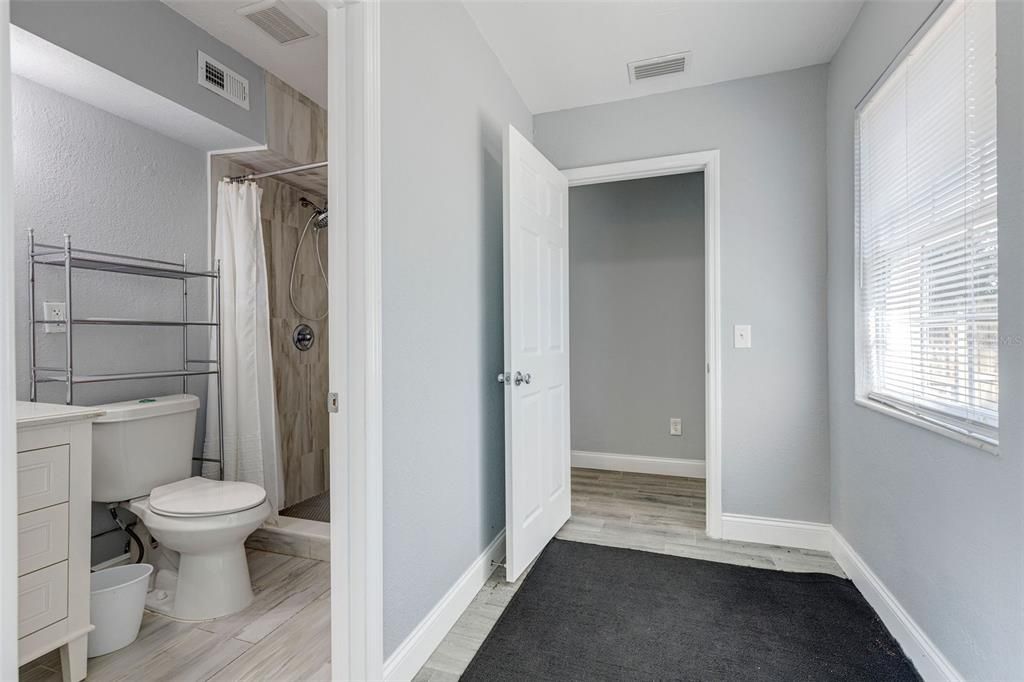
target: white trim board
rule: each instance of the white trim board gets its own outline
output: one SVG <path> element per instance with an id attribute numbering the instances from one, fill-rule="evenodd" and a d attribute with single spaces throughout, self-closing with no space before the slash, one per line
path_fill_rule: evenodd
<path id="1" fill-rule="evenodd" d="M 0 2 L 0 260 L 0 388 L 0 602 L 5 606 L 0 611 L 0 680 L 12 680 L 18 678 L 18 660 L 17 497 L 15 341 L 16 337 L 15 284 L 15 257 L 23 257 L 24 250 L 17 248 L 13 210 L 14 186 L 12 139 L 9 2 Z"/>
<path id="2" fill-rule="evenodd" d="M 381 372 L 381 256 L 380 5 L 378 1 L 319 0 L 326 10 L 328 25 L 328 158 L 331 164 L 328 182 L 328 201 L 331 208 L 332 229 L 328 235 L 329 325 L 330 391 L 339 395 L 339 411 L 330 415 L 331 541 L 331 677 L 336 680 L 381 680 L 383 659 L 383 574 Z"/>
<path id="3" fill-rule="evenodd" d="M 913 663 L 924 680 L 943 680 L 960 681 L 965 679 L 946 658 L 863 559 L 859 556 L 836 529 L 830 527 L 832 543 L 831 552 L 837 562 L 868 602 Z"/>
<path id="4" fill-rule="evenodd" d="M 411 680 L 425 663 L 481 589 L 494 569 L 492 562 L 500 562 L 504 556 L 506 531 L 502 530 L 498 535 L 392 654 L 384 664 L 384 680 Z"/>
<path id="5" fill-rule="evenodd" d="M 693 172 L 703 172 L 705 193 L 705 353 L 707 376 L 705 386 L 705 454 L 706 502 L 706 534 L 712 538 L 722 538 L 722 511 L 721 354 L 720 222 L 720 150 L 706 150 L 694 152 L 568 169 L 563 170 L 570 187 Z"/>
<path id="6" fill-rule="evenodd" d="M 701 460 L 658 457 L 572 450 L 571 455 L 571 466 L 581 468 L 695 478 L 705 478 L 705 462 Z"/>
<path id="7" fill-rule="evenodd" d="M 722 539 L 740 542 L 757 543 L 829 552 L 832 548 L 832 528 L 829 524 L 725 513 L 722 517 Z"/>

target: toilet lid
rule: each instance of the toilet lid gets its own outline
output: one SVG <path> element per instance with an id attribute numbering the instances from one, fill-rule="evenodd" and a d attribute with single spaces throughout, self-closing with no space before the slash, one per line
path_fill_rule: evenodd
<path id="1" fill-rule="evenodd" d="M 151 491 L 149 502 L 150 509 L 157 514 L 169 516 L 210 516 L 228 514 L 253 508 L 263 503 L 266 498 L 265 490 L 258 485 L 242 482 L 218 481 L 197 477 L 187 479 L 158 487 Z"/>

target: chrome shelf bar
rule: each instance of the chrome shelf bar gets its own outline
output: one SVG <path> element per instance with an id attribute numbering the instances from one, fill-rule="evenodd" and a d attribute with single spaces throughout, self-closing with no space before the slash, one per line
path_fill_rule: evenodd
<path id="1" fill-rule="evenodd" d="M 176 270 L 158 266 L 130 263 L 71 255 L 70 266 L 73 269 L 89 270 L 178 280 L 201 277 L 210 278 L 218 277 L 215 272 Z M 51 254 L 34 255 L 34 259 L 37 264 L 61 267 L 65 267 L 65 257 Z"/>
<path id="2" fill-rule="evenodd" d="M 165 326 L 176 327 L 199 326 L 213 327 L 217 325 L 217 321 L 156 320 L 122 318 L 89 317 L 91 318 L 80 318 L 72 320 L 72 325 L 100 325 L 123 326 Z M 64 325 L 64 323 L 55 323 L 44 320 L 35 320 L 34 324 L 38 325 L 53 324 L 59 324 Z"/>
<path id="3" fill-rule="evenodd" d="M 87 375 L 73 375 L 71 380 L 73 384 L 79 384 L 146 379 L 191 377 L 218 374 L 217 370 L 169 370 L 171 371 L 140 372 Z M 40 376 L 37 380 L 41 382 L 62 382 L 66 380 L 63 376 L 53 377 Z M 49 371 L 38 367 L 36 371 Z"/>

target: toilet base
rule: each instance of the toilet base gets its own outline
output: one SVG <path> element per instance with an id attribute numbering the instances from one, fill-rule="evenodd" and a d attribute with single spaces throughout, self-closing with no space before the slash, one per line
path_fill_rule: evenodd
<path id="1" fill-rule="evenodd" d="M 244 543 L 247 536 L 260 525 L 271 511 L 267 502 L 248 510 L 212 517 L 167 517 L 152 513 L 145 497 L 129 502 L 129 509 L 138 517 L 145 532 L 160 544 L 155 549 L 150 542 L 143 541 L 147 549 L 147 560 L 157 568 L 146 604 L 149 610 L 182 621 L 205 621 L 229 615 L 245 609 L 254 600 Z"/>
<path id="2" fill-rule="evenodd" d="M 156 613 L 184 621 L 205 621 L 232 614 L 242 610 L 252 603 L 253 595 L 244 547 L 233 547 L 214 554 L 198 555 L 180 555 L 178 571 L 167 568 L 158 571 L 154 580 L 153 589 L 147 594 L 146 608 Z"/>

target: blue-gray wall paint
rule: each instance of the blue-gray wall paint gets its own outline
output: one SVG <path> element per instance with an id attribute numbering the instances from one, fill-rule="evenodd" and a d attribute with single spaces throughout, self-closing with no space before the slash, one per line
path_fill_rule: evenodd
<path id="1" fill-rule="evenodd" d="M 569 190 L 571 387 L 571 441 L 573 450 L 683 459 L 705 459 L 704 186 L 702 173 L 686 174 L 574 187 Z M 669 435 L 669 418 L 682 418 L 682 436 Z"/>
<path id="2" fill-rule="evenodd" d="M 503 324 L 502 131 L 509 122 L 530 138 L 533 118 L 461 3 L 387 3 L 382 4 L 382 122 L 383 260 L 384 652 L 388 656 L 445 594 L 504 527 L 504 485 L 503 388 L 494 380 L 503 363 Z"/>
<path id="3" fill-rule="evenodd" d="M 723 508 L 724 512 L 821 522 L 829 521 L 829 456 L 825 289 L 826 271 L 825 100 L 826 66 L 819 66 L 623 101 L 539 115 L 535 119 L 536 146 L 560 169 L 711 149 L 721 151 L 721 280 Z M 733 324 L 752 324 L 753 347 L 744 351 L 731 348 Z"/>
<path id="4" fill-rule="evenodd" d="M 999 2 L 998 69 L 1000 336 L 1012 342 L 1000 345 L 1000 453 L 998 457 L 854 404 L 854 240 L 853 139 L 854 107 L 935 7 L 933 2 L 867 2 L 830 66 L 828 94 L 829 300 L 829 347 L 833 525 L 880 578 L 929 637 L 966 679 L 1004 680 L 1024 678 L 1024 599 L 1021 576 L 1024 553 L 1024 518 L 1021 456 L 1024 451 L 1024 350 L 1019 341 L 1024 331 L 1022 196 L 1024 146 L 1022 101 L 1024 24 L 1021 2 L 1010 0 Z"/>
<path id="5" fill-rule="evenodd" d="M 27 245 L 25 230 L 35 228 L 38 241 L 59 245 L 66 231 L 78 247 L 177 261 L 186 252 L 192 264 L 207 263 L 206 153 L 15 75 L 12 90 L 14 170 L 14 210 L 19 245 Z M 82 373 L 108 373 L 165 369 L 181 366 L 181 331 L 169 328 L 117 327 L 78 327 L 75 334 L 75 367 Z M 180 282 L 93 272 L 75 272 L 73 298 L 75 317 L 102 316 L 180 319 L 182 302 Z M 75 404 L 94 404 L 182 392 L 179 379 L 84 384 L 76 388 Z M 19 256 L 16 261 L 17 347 L 17 399 L 29 399 L 28 285 L 25 258 Z M 38 314 L 44 301 L 64 301 L 62 269 L 39 267 L 37 271 Z M 64 334 L 38 334 L 39 364 L 61 366 L 64 361 Z M 114 532 L 93 543 L 94 563 L 122 554 L 126 535 Z M 191 319 L 206 319 L 208 294 L 205 282 L 193 281 L 190 285 L 189 310 Z M 39 396 L 41 402 L 64 402 L 63 384 L 41 386 Z M 93 517 L 95 533 L 113 526 L 102 505 L 95 505 Z M 206 331 L 191 332 L 190 346 L 199 357 L 206 357 Z M 190 379 L 189 391 L 205 401 L 206 379 Z"/>
<path id="6" fill-rule="evenodd" d="M 264 73 L 262 69 L 157 0 L 14 0 L 11 4 L 11 23 L 233 130 L 258 143 L 266 142 L 265 119 L 266 110 Z M 248 111 L 199 85 L 197 81 L 197 50 L 201 50 L 248 80 L 250 89 L 250 107 Z"/>

